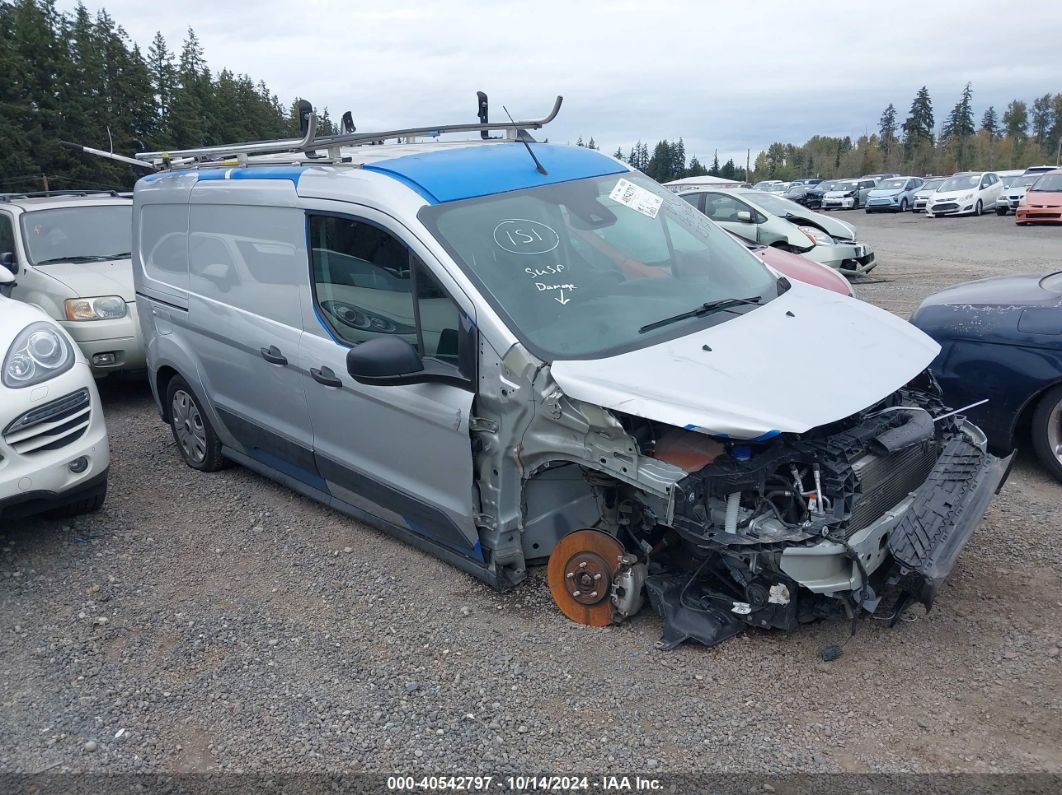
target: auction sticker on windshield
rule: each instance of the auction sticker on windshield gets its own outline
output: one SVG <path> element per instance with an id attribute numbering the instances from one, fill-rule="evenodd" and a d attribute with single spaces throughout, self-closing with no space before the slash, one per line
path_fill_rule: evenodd
<path id="1" fill-rule="evenodd" d="M 621 177 L 609 195 L 610 199 L 647 216 L 655 219 L 663 202 L 662 198 L 643 188 Z"/>

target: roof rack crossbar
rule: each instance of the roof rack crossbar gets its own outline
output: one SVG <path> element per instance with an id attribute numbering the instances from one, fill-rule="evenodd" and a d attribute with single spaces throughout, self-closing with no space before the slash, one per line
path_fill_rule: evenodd
<path id="1" fill-rule="evenodd" d="M 316 138 L 316 114 L 311 114 L 306 135 L 301 139 L 285 139 L 179 150 L 137 153 L 136 159 L 144 162 L 159 163 L 173 162 L 179 159 L 197 160 L 245 155 L 258 155 L 303 152 L 341 147 L 346 145 L 355 146 L 384 140 L 423 137 L 462 132 L 483 132 L 499 130 L 518 132 L 522 130 L 541 128 L 555 119 L 562 105 L 563 97 L 557 96 L 551 112 L 545 117 L 535 120 L 498 122 L 494 123 L 456 124 L 429 127 L 411 128 L 378 132 L 356 132 Z"/>

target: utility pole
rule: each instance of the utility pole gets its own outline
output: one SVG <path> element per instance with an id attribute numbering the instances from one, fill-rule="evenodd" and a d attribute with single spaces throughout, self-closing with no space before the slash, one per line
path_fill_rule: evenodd
<path id="1" fill-rule="evenodd" d="M 41 178 L 43 183 L 43 188 L 46 193 L 49 192 L 49 185 L 48 178 L 46 174 L 42 174 Z"/>
<path id="2" fill-rule="evenodd" d="M 746 181 L 751 182 L 750 154 L 751 150 L 747 148 L 746 169 Z"/>
<path id="3" fill-rule="evenodd" d="M 1056 168 L 1062 164 L 1062 137 L 1060 137 L 1058 143 L 1056 150 Z"/>

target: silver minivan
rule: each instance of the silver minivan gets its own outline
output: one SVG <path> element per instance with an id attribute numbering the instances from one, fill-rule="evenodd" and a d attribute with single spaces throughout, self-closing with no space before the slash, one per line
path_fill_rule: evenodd
<path id="1" fill-rule="evenodd" d="M 940 347 L 911 325 L 869 304 L 781 277 L 686 202 L 625 164 L 591 149 L 535 143 L 525 130 L 537 123 L 460 127 L 477 132 L 504 129 L 505 138 L 416 143 L 417 131 L 345 135 L 268 144 L 140 156 L 161 168 L 135 186 L 133 231 L 135 280 L 153 391 L 186 464 L 207 472 L 234 461 L 440 556 L 502 590 L 524 581 L 530 564 L 546 563 L 550 591 L 564 614 L 583 624 L 604 625 L 635 613 L 646 594 L 665 623 L 663 647 L 691 639 L 714 644 L 750 626 L 790 628 L 816 618 L 903 608 L 910 599 L 928 604 L 1004 478 L 1007 463 L 988 454 L 982 432 L 945 408 L 927 367 Z"/>

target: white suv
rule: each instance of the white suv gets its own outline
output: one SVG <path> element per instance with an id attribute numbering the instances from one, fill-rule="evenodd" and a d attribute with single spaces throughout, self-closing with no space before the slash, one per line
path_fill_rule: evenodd
<path id="1" fill-rule="evenodd" d="M 39 512 L 57 516 L 70 516 L 99 509 L 105 499 L 109 462 L 108 441 L 103 414 L 92 374 L 82 353 L 67 334 L 38 309 L 6 298 L 14 279 L 8 271 L 0 268 L 0 524 Z"/>

